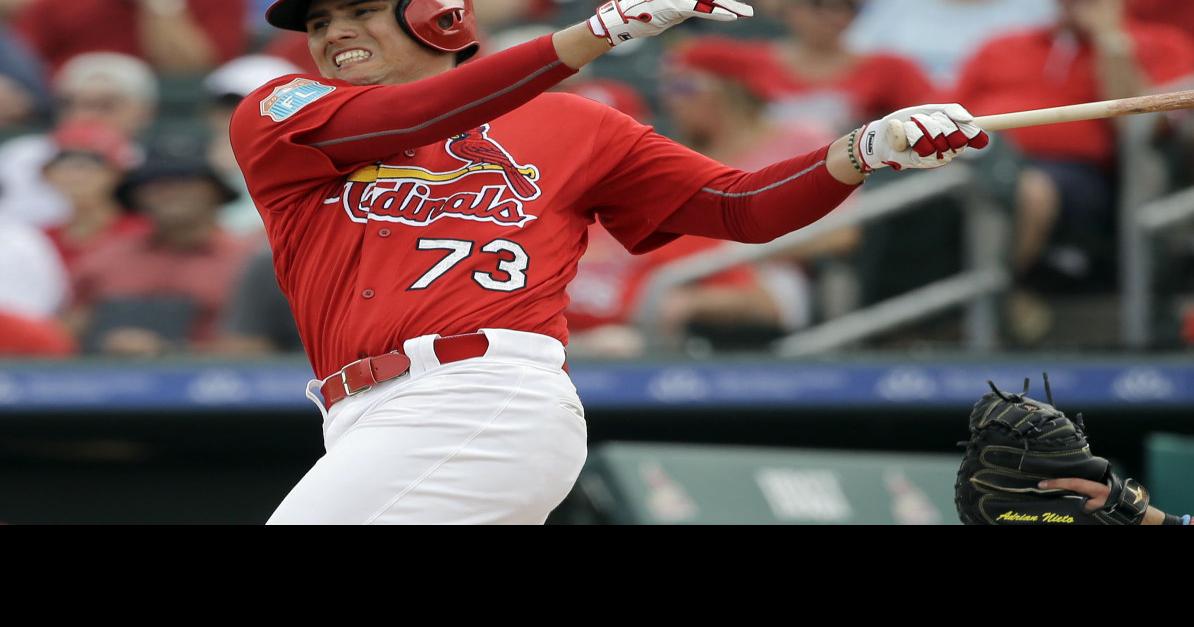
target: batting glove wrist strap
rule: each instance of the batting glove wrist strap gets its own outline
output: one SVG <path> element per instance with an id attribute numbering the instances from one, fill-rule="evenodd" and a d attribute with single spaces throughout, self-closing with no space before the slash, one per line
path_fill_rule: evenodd
<path id="1" fill-rule="evenodd" d="M 690 18 L 707 19 L 717 21 L 732 21 L 742 17 L 753 16 L 753 8 L 736 0 L 610 0 L 598 8 L 595 15 L 588 22 L 589 28 L 595 36 L 605 38 L 612 47 L 634 39 L 658 35 L 665 30 Z"/>

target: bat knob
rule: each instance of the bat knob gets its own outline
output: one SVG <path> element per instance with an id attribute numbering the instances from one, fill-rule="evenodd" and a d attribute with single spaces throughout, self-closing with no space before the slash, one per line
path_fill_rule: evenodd
<path id="1" fill-rule="evenodd" d="M 903 123 L 897 119 L 892 119 L 888 121 L 886 130 L 889 145 L 896 151 L 902 151 L 907 150 L 909 146 Z"/>

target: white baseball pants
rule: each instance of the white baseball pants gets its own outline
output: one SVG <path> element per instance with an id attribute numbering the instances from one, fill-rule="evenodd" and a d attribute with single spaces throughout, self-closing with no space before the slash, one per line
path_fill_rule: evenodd
<path id="1" fill-rule="evenodd" d="M 586 457 L 587 428 L 575 387 L 563 369 L 565 350 L 557 340 L 543 335 L 506 330 L 485 329 L 490 346 L 485 356 L 441 365 L 432 347 L 433 335 L 406 340 L 403 351 L 412 361 L 409 373 L 339 402 L 324 416 L 325 453 L 282 502 L 266 524 L 541 524 L 572 488 Z"/>

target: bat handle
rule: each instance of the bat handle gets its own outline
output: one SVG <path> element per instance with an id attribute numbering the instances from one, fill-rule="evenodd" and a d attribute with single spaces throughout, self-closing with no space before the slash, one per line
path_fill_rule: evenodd
<path id="1" fill-rule="evenodd" d="M 895 151 L 905 151 L 909 146 L 906 134 L 902 123 L 897 119 L 888 120 L 886 132 L 888 137 L 889 144 Z"/>

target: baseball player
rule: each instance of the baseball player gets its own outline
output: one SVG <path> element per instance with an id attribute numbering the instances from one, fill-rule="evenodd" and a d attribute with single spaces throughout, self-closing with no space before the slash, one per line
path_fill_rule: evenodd
<path id="1" fill-rule="evenodd" d="M 815 221 L 836 207 L 875 167 L 938 167 L 968 146 L 984 146 L 986 137 L 960 105 L 934 105 L 902 110 L 806 155 L 752 173 L 735 170 L 684 148 L 610 108 L 574 95 L 540 93 L 616 45 L 659 33 L 688 18 L 731 20 L 751 15 L 751 8 L 734 0 L 612 0 L 584 23 L 452 69 L 478 49 L 471 0 L 278 0 L 266 16 L 276 27 L 305 31 L 321 76 L 291 75 L 272 81 L 245 99 L 233 117 L 230 139 L 271 241 L 279 284 L 288 298 L 315 375 L 306 393 L 323 411 L 326 453 L 283 500 L 270 523 L 542 523 L 570 490 L 586 457 L 585 413 L 565 369 L 565 289 L 586 246 L 586 228 L 596 219 L 631 252 L 645 252 L 686 234 L 750 242 L 766 241 Z M 889 120 L 900 120 L 914 149 L 895 152 L 883 131 Z"/>

